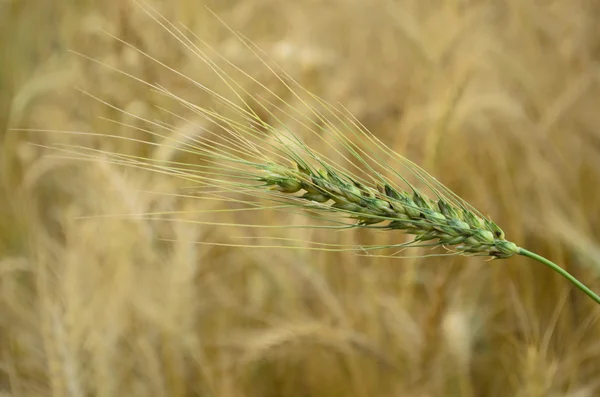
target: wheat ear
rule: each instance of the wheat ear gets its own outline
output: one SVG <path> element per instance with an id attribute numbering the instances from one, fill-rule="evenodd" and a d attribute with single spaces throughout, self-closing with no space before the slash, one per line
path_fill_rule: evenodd
<path id="1" fill-rule="evenodd" d="M 326 213 L 333 213 L 353 220 L 343 227 L 375 228 L 387 230 L 398 230 L 413 236 L 413 240 L 392 247 L 442 247 L 448 249 L 450 254 L 487 256 L 497 259 L 505 259 L 515 255 L 521 255 L 540 262 L 567 279 L 600 305 L 600 297 L 558 265 L 507 240 L 500 227 L 412 162 L 388 148 L 354 118 L 334 108 L 305 89 L 290 76 L 276 66 L 252 43 L 237 33 L 232 32 L 274 75 L 299 105 L 286 108 L 287 102 L 209 47 L 205 50 L 197 46 L 198 37 L 191 39 L 188 33 L 171 23 L 146 4 L 139 2 L 140 6 L 180 44 L 212 69 L 232 92 L 237 102 L 220 95 L 129 44 L 116 38 L 152 61 L 183 78 L 210 95 L 233 115 L 227 117 L 221 112 L 197 106 L 162 87 L 128 75 L 173 100 L 187 110 L 211 123 L 214 128 L 201 127 L 205 136 L 180 142 L 172 138 L 175 127 L 136 117 L 153 128 L 132 127 L 164 141 L 162 145 L 171 146 L 173 150 L 198 156 L 199 165 L 165 160 L 160 161 L 116 153 L 101 153 L 117 164 L 141 168 L 181 178 L 196 185 L 287 203 L 293 207 L 305 210 L 318 217 Z M 346 162 L 332 161 L 305 145 L 299 135 L 281 120 L 281 115 L 293 120 L 323 141 Z M 265 94 L 276 99 L 270 101 L 255 93 L 248 92 L 221 64 L 225 64 L 259 87 Z M 425 185 L 429 194 L 413 185 L 403 174 L 395 170 L 395 165 L 401 166 Z M 99 153 L 88 148 L 62 148 L 58 150 L 81 154 L 86 150 L 94 155 Z M 391 174 L 402 182 L 406 188 L 397 187 L 385 174 Z M 256 107 L 275 121 L 268 123 L 254 111 Z M 190 124 L 196 124 L 180 115 L 170 114 Z M 346 153 L 339 152 L 339 145 L 346 149 Z M 156 146 L 155 142 L 148 140 L 147 145 Z M 252 98 L 252 107 L 245 98 Z"/>
<path id="2" fill-rule="evenodd" d="M 435 201 L 428 198 L 413 187 L 411 192 L 397 190 L 388 184 L 378 184 L 376 189 L 359 182 L 331 167 L 314 171 L 306 163 L 297 165 L 296 169 L 273 165 L 264 165 L 265 175 L 256 179 L 265 183 L 265 187 L 289 194 L 302 190 L 304 194 L 299 198 L 318 203 L 331 203 L 328 208 L 334 211 L 342 212 L 357 220 L 357 226 L 373 225 L 387 222 L 386 229 L 393 230 L 401 230 L 415 237 L 414 241 L 408 244 L 427 243 L 431 246 L 451 247 L 459 254 L 483 254 L 498 258 L 507 258 L 520 252 L 517 245 L 504 239 L 504 232 L 491 220 L 481 218 L 465 207 L 459 207 L 442 197 Z"/>
<path id="3" fill-rule="evenodd" d="M 333 202 L 331 208 L 347 212 L 358 221 L 358 225 L 376 224 L 387 221 L 389 230 L 401 230 L 415 236 L 414 243 L 430 241 L 432 246 L 438 245 L 446 247 L 455 246 L 455 251 L 460 254 L 486 254 L 497 259 L 505 259 L 517 254 L 533 259 L 549 267 L 572 283 L 596 302 L 600 304 L 600 297 L 564 269 L 544 257 L 520 247 L 504 238 L 504 233 L 493 221 L 481 218 L 465 207 L 458 208 L 451 202 L 445 201 L 442 196 L 436 202 L 424 196 L 414 188 L 411 193 L 396 190 L 387 184 L 378 186 L 377 190 L 366 186 L 345 175 L 341 175 L 333 169 L 315 172 L 299 164 L 296 170 L 274 166 L 264 167 L 268 174 L 260 179 L 269 187 L 284 193 L 295 193 L 301 190 L 306 192 L 299 198 L 320 203 Z"/>
<path id="4" fill-rule="evenodd" d="M 364 185 L 330 167 L 316 171 L 311 169 L 306 165 L 297 164 L 297 169 L 271 164 L 258 167 L 265 171 L 266 175 L 256 179 L 265 183 L 263 187 L 287 194 L 303 192 L 299 199 L 320 203 L 333 203 L 329 206 L 330 210 L 345 212 L 352 218 L 357 219 L 357 226 L 373 225 L 387 221 L 387 230 L 401 230 L 416 237 L 413 241 L 404 245 L 409 246 L 429 241 L 429 246 L 453 247 L 456 254 L 483 254 L 499 259 L 506 259 L 516 254 L 531 258 L 547 266 L 568 280 L 596 302 L 600 304 L 600 297 L 560 266 L 541 256 L 518 246 L 514 243 L 506 240 L 504 233 L 493 221 L 480 217 L 464 206 L 457 207 L 455 203 L 440 196 L 436 202 L 425 196 L 412 186 L 412 192 L 399 191 L 387 184 L 377 185 L 377 189 Z"/>

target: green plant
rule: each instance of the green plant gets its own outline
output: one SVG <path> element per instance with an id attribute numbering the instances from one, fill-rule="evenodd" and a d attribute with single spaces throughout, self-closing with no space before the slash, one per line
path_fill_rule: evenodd
<path id="1" fill-rule="evenodd" d="M 139 80 L 205 122 L 201 125 L 165 109 L 166 114 L 194 125 L 203 132 L 200 137 L 173 138 L 173 129 L 160 123 L 129 114 L 147 127 L 133 127 L 152 139 L 141 140 L 116 135 L 111 137 L 163 148 L 190 156 L 194 161 L 180 161 L 148 158 L 82 147 L 55 146 L 61 151 L 126 166 L 167 174 L 191 183 L 199 196 L 229 200 L 250 210 L 271 209 L 289 212 L 299 210 L 309 217 L 327 224 L 310 226 L 335 229 L 356 228 L 398 231 L 414 236 L 413 240 L 393 245 L 351 247 L 320 244 L 321 250 L 354 250 L 365 253 L 387 249 L 402 250 L 413 247 L 445 249 L 440 255 L 472 255 L 503 259 L 519 254 L 542 263 L 565 278 L 600 305 L 600 297 L 558 265 L 506 239 L 501 228 L 414 163 L 390 149 L 344 109 L 335 108 L 300 85 L 273 62 L 252 43 L 239 34 L 232 32 L 274 75 L 294 104 L 246 73 L 209 47 L 202 50 L 188 33 L 172 24 L 146 4 L 143 8 L 181 44 L 208 66 L 231 91 L 232 97 L 222 95 L 176 71 L 126 42 L 121 43 L 187 80 L 191 84 L 212 95 L 221 110 L 196 105 L 162 86 Z M 312 149 L 284 119 L 291 120 L 301 129 L 326 142 L 332 153 L 329 157 Z M 233 76 L 234 72 L 250 80 L 258 94 L 243 86 Z M 259 203 L 260 198 L 279 204 L 274 207 Z M 246 195 L 247 199 L 230 198 L 227 194 Z"/>

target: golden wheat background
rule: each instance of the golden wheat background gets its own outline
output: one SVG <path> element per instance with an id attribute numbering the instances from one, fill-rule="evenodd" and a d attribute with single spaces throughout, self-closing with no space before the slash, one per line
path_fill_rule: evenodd
<path id="1" fill-rule="evenodd" d="M 205 64 L 194 58 L 132 2 L 119 0 L 0 1 L 0 177 L 0 396 L 16 396 L 459 396 L 588 397 L 600 395 L 600 312 L 593 302 L 545 267 L 522 258 L 488 262 L 478 258 L 367 258 L 350 253 L 227 247 L 241 242 L 232 235 L 255 236 L 255 231 L 176 221 L 228 207 L 222 202 L 182 197 L 178 180 L 110 166 L 45 156 L 46 150 L 34 145 L 75 144 L 163 159 L 174 156 L 168 150 L 97 137 L 19 131 L 15 128 L 85 131 L 139 137 L 137 131 L 104 119 L 133 124 L 137 121 L 80 93 L 76 86 L 131 113 L 153 120 L 164 100 L 139 83 L 68 52 L 72 49 L 148 81 L 176 89 L 199 105 L 210 106 L 212 98 L 103 32 L 121 38 L 216 91 L 226 89 Z M 237 0 L 153 0 L 152 5 L 171 21 L 184 24 L 197 36 L 269 88 L 279 89 L 274 76 L 206 9 L 206 5 L 234 29 L 246 35 L 302 85 L 333 104 L 340 103 L 394 150 L 416 162 L 502 226 L 508 238 L 561 264 L 596 291 L 600 291 L 600 33 L 600 3 L 588 0 L 370 0 Z M 332 235 L 309 229 L 278 230 L 279 236 L 314 241 L 392 243 L 401 235 L 351 231 Z M 137 218 L 78 218 L 87 215 L 143 213 L 154 211 L 183 211 L 170 222 Z M 258 215 L 262 223 L 275 225 L 301 223 L 301 217 L 266 212 Z M 252 214 L 228 213 L 221 221 L 248 223 Z M 188 135 L 192 126 L 174 118 L 175 134 Z M 328 150 L 322 142 L 314 141 L 317 150 Z M 257 88 L 246 79 L 245 89 Z"/>

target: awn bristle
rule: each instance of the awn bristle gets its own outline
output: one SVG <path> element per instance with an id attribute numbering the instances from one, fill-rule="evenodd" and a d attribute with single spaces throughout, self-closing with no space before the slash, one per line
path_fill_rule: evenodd
<path id="1" fill-rule="evenodd" d="M 157 84 L 153 84 L 116 68 L 104 65 L 161 93 L 204 121 L 198 124 L 166 109 L 162 109 L 170 116 L 202 131 L 199 137 L 186 135 L 182 140 L 177 127 L 160 121 L 149 120 L 134 115 L 100 100 L 114 110 L 136 119 L 136 125 L 129 126 L 157 139 L 161 142 L 112 135 L 116 138 L 160 148 L 160 156 L 140 157 L 66 145 L 56 145 L 59 151 L 96 158 L 100 152 L 103 162 L 107 157 L 115 163 L 165 174 L 191 182 L 199 188 L 217 188 L 208 194 L 221 200 L 223 192 L 246 195 L 253 199 L 265 197 L 270 200 L 290 204 L 284 208 L 298 208 L 310 212 L 313 218 L 328 219 L 326 214 L 334 212 L 353 219 L 352 223 L 336 221 L 332 229 L 351 228 L 371 228 L 383 230 L 399 230 L 414 237 L 413 241 L 393 245 L 351 247 L 361 251 L 376 249 L 418 247 L 445 247 L 452 254 L 489 256 L 493 258 L 506 258 L 516 255 L 526 256 L 547 266 L 565 278 L 600 305 L 600 297 L 561 267 L 547 259 L 506 240 L 504 233 L 496 224 L 412 162 L 388 147 L 362 125 L 356 118 L 333 107 L 307 90 L 271 61 L 269 57 L 243 36 L 230 31 L 272 74 L 286 89 L 286 96 L 295 101 L 292 105 L 210 47 L 201 48 L 196 44 L 203 41 L 185 29 L 176 26 L 147 4 L 141 4 L 145 12 L 160 25 L 182 46 L 212 70 L 233 95 L 231 99 L 181 73 L 125 41 L 113 38 L 212 97 L 224 112 L 195 105 Z M 302 135 L 296 128 L 302 126 L 332 149 L 332 153 L 341 156 L 344 162 L 330 160 L 303 143 Z M 169 160 L 176 152 L 197 156 L 199 163 L 180 162 Z M 395 168 L 400 165 L 428 189 L 427 195 Z M 251 204 L 251 210 L 270 208 L 254 202 L 225 198 L 238 204 Z M 391 174 L 405 184 L 405 189 L 396 187 L 386 175 Z M 251 83 L 248 89 L 234 74 Z M 338 244 L 325 244 L 324 250 L 332 250 Z M 70 132 L 75 134 L 102 135 L 94 133 Z M 294 121 L 295 128 L 282 119 Z M 275 225 L 256 225 L 269 228 Z M 257 110 L 269 119 L 259 116 Z M 357 176 L 350 169 L 359 171 Z"/>
<path id="2" fill-rule="evenodd" d="M 154 62 L 183 77 L 199 89 L 209 94 L 234 115 L 229 117 L 220 112 L 194 105 L 165 88 L 116 70 L 156 90 L 217 128 L 200 127 L 203 131 L 202 136 L 173 142 L 175 127 L 136 117 L 140 121 L 147 124 L 149 128 L 133 127 L 164 141 L 157 146 L 168 146 L 178 152 L 197 155 L 201 165 L 167 161 L 156 162 L 150 159 L 103 152 L 116 163 L 165 173 L 190 181 L 196 185 L 245 194 L 253 198 L 264 196 L 275 201 L 283 200 L 298 208 L 309 209 L 319 218 L 327 212 L 337 212 L 358 221 L 348 226 L 398 230 L 415 237 L 413 241 L 392 247 L 446 247 L 453 254 L 490 256 L 494 258 L 507 258 L 520 252 L 517 245 L 506 240 L 503 230 L 416 165 L 386 146 L 351 116 L 334 108 L 308 91 L 282 70 L 268 62 L 250 42 L 234 33 L 264 64 L 300 104 L 307 107 L 308 113 L 288 104 L 279 96 L 217 53 L 210 56 L 183 32 L 150 8 L 146 8 L 147 13 L 164 27 L 170 34 L 201 61 L 208 65 L 242 103 L 236 103 L 168 67 L 148 54 L 119 39 L 115 38 Z M 358 161 L 361 177 L 354 175 L 347 166 L 330 161 L 303 143 L 300 135 L 279 119 L 272 111 L 280 111 L 323 141 L 350 163 Z M 268 101 L 255 92 L 249 92 L 235 78 L 212 59 L 215 55 L 276 101 Z M 432 195 L 425 194 L 393 168 L 397 163 L 426 185 Z M 384 174 L 393 174 L 406 184 L 406 189 L 397 188 Z M 277 122 L 267 122 L 252 109 L 257 106 Z M 345 149 L 346 153 L 340 153 L 339 147 L 331 144 L 331 138 Z M 181 120 L 191 125 L 196 124 L 172 113 Z M 308 96 L 315 106 L 304 100 L 303 95 Z M 243 97 L 252 98 L 252 107 Z M 147 141 L 148 146 L 156 146 L 155 142 Z M 303 196 L 292 195 L 300 191 L 304 192 Z M 154 132 L 165 129 L 165 134 Z M 340 122 L 343 130 L 338 129 Z"/>

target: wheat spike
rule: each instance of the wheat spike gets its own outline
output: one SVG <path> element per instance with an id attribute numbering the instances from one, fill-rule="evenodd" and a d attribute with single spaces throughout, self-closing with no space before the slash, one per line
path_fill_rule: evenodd
<path id="1" fill-rule="evenodd" d="M 432 246 L 454 246 L 457 253 L 472 254 L 485 254 L 497 258 L 507 258 L 518 253 L 517 245 L 504 239 L 503 231 L 491 220 L 483 219 L 464 207 L 458 207 L 441 197 L 436 202 L 426 197 L 414 187 L 411 193 L 399 191 L 387 184 L 377 186 L 376 190 L 332 169 L 314 171 L 298 163 L 297 169 L 287 168 L 275 165 L 266 166 L 267 175 L 259 178 L 268 187 L 283 193 L 291 194 L 303 190 L 304 194 L 299 198 L 319 203 L 334 202 L 328 207 L 332 210 L 348 213 L 350 217 L 357 219 L 357 226 L 378 224 L 387 221 L 387 230 L 402 230 L 408 234 L 416 236 L 414 242 L 431 242 Z"/>
<path id="2" fill-rule="evenodd" d="M 320 218 L 332 213 L 354 219 L 347 227 L 398 230 L 413 236 L 415 240 L 392 247 L 445 247 L 453 254 L 488 256 L 497 259 L 505 259 L 517 254 L 528 257 L 544 264 L 567 279 L 600 305 L 600 297 L 556 264 L 507 240 L 501 228 L 414 163 L 390 149 L 349 114 L 333 107 L 304 88 L 275 64 L 251 42 L 236 32 L 230 32 L 262 62 L 295 101 L 293 106 L 204 43 L 205 48 L 198 47 L 199 38 L 174 25 L 141 0 L 138 4 L 181 45 L 211 69 L 232 93 L 234 100 L 226 97 L 173 69 L 148 54 L 118 38 L 113 38 L 211 96 L 227 112 L 221 112 L 195 105 L 163 87 L 143 80 L 117 69 L 113 69 L 163 94 L 188 111 L 204 120 L 206 124 L 198 125 L 189 119 L 166 110 L 168 115 L 202 130 L 203 136 L 189 138 L 183 141 L 171 138 L 177 132 L 174 126 L 137 117 L 115 107 L 113 109 L 136 118 L 148 127 L 130 126 L 159 139 L 159 143 L 115 136 L 111 137 L 170 149 L 174 152 L 197 156 L 199 163 L 178 162 L 161 157 L 161 161 L 81 147 L 57 147 L 59 151 L 96 158 L 99 154 L 117 164 L 150 170 L 182 179 L 200 187 L 215 188 L 219 191 L 284 202 Z M 333 161 L 304 144 L 300 134 L 283 121 L 281 117 L 291 120 L 328 145 L 342 160 Z M 424 184 L 430 195 L 409 182 L 404 170 Z M 405 189 L 395 186 L 387 174 L 391 174 L 405 184 Z M 239 81 L 244 79 L 252 84 L 252 93 Z M 258 110 L 268 116 L 269 122 L 257 114 Z M 262 209 L 254 204 L 251 209 Z"/>

